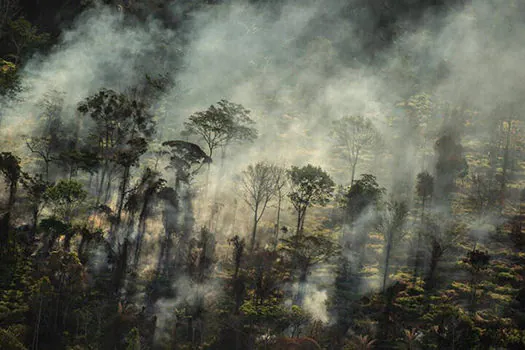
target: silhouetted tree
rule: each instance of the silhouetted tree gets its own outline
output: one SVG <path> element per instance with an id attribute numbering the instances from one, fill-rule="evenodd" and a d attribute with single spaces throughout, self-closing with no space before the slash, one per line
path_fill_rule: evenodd
<path id="1" fill-rule="evenodd" d="M 328 174 L 319 167 L 315 167 L 309 164 L 302 167 L 292 166 L 288 172 L 290 179 L 291 191 L 289 197 L 294 207 L 297 214 L 297 219 L 296 234 L 301 235 L 303 231 L 304 222 L 307 210 L 310 206 L 315 205 L 325 206 L 332 197 L 332 193 L 334 189 L 335 184 Z"/>
<path id="2" fill-rule="evenodd" d="M 299 289 L 294 302 L 301 306 L 304 297 L 305 287 L 309 273 L 311 272 L 311 268 L 318 264 L 326 261 L 334 256 L 338 253 L 338 245 L 328 237 L 318 234 L 304 235 L 299 233 L 289 238 L 281 240 L 280 250 L 288 256 L 293 269 L 298 273 L 298 279 Z"/>
<path id="3" fill-rule="evenodd" d="M 208 149 L 208 156 L 212 158 L 214 150 L 218 147 L 224 147 L 233 142 L 248 141 L 253 141 L 257 136 L 257 132 L 251 125 L 255 124 L 249 116 L 250 111 L 245 109 L 242 105 L 233 103 L 226 100 L 221 100 L 215 105 L 210 106 L 206 111 L 197 112 L 189 117 L 189 121 L 185 123 L 185 134 L 195 135 L 201 137 L 204 141 Z"/>
<path id="4" fill-rule="evenodd" d="M 2 152 L 0 155 L 0 171 L 3 175 L 7 183 L 9 190 L 6 212 L 3 215 L 0 224 L 0 235 L 2 247 L 5 247 L 11 240 L 9 235 L 14 206 L 16 201 L 16 197 L 18 188 L 18 183 L 22 175 L 20 164 L 20 159 L 11 153 L 9 152 Z"/>
<path id="5" fill-rule="evenodd" d="M 399 242 L 403 237 L 405 233 L 403 230 L 408 212 L 407 205 L 403 202 L 396 202 L 395 201 L 387 203 L 385 210 L 381 214 L 381 219 L 379 223 L 378 229 L 381 234 L 383 234 L 385 242 L 384 245 L 384 259 L 383 268 L 382 287 L 383 293 L 386 293 L 387 285 L 390 271 L 391 257 L 395 244 Z"/>

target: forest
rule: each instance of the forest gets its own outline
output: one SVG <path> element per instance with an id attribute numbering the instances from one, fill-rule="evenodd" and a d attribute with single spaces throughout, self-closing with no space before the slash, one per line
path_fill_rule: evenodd
<path id="1" fill-rule="evenodd" d="M 220 350 L 525 349 L 525 102 L 525 3 L 519 0 L 213 0 L 0 0 L 0 350 L 112 350 L 215 349 Z"/>

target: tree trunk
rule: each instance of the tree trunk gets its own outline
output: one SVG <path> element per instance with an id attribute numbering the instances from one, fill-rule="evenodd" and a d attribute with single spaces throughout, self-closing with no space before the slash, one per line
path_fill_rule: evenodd
<path id="1" fill-rule="evenodd" d="M 297 305 L 302 306 L 304 299 L 308 273 L 308 267 L 307 265 L 302 267 L 300 273 L 298 283 L 298 292 L 295 298 L 295 300 L 294 304 Z"/>
<path id="2" fill-rule="evenodd" d="M 115 169 L 110 169 L 107 180 L 106 188 L 105 193 L 104 203 L 106 204 L 110 201 L 111 197 L 112 180 L 113 170 Z"/>
<path id="3" fill-rule="evenodd" d="M 102 169 L 102 174 L 101 172 L 100 180 L 97 191 L 96 204 L 97 206 L 100 202 L 100 201 L 102 194 L 103 186 L 105 182 L 106 172 L 107 174 L 108 169 L 108 165 L 107 161 L 106 161 Z"/>
<path id="4" fill-rule="evenodd" d="M 306 211 L 307 209 L 306 207 L 302 209 L 302 212 L 300 216 L 299 215 L 298 231 L 298 235 L 302 235 L 304 230 L 304 223 L 306 215 Z"/>
<path id="5" fill-rule="evenodd" d="M 384 266 L 383 283 L 382 290 L 383 288 L 383 293 L 386 293 L 388 277 L 389 271 L 390 259 L 392 244 L 392 233 L 389 233 L 388 237 L 387 237 L 385 257 Z"/>
<path id="6" fill-rule="evenodd" d="M 256 205 L 254 211 L 254 216 L 253 220 L 254 220 L 253 224 L 251 242 L 250 247 L 250 251 L 253 252 L 255 245 L 256 236 L 258 221 L 258 205 Z"/>
<path id="7" fill-rule="evenodd" d="M 7 207 L 7 211 L 0 223 L 5 227 L 0 227 L 0 233 L 3 237 L 2 238 L 3 243 L 2 246 L 9 247 L 13 239 L 12 234 L 11 225 L 12 215 L 16 199 L 17 187 L 17 181 L 11 179 L 9 189 L 9 195 Z"/>
<path id="8" fill-rule="evenodd" d="M 123 176 L 122 176 L 120 192 L 119 197 L 117 214 L 115 226 L 115 230 L 118 230 L 121 220 L 121 216 L 124 204 L 124 201 L 128 185 L 130 174 L 130 167 L 128 166 L 124 168 Z"/>
<path id="9" fill-rule="evenodd" d="M 280 224 L 280 219 L 281 205 L 282 197 L 280 193 L 279 192 L 277 210 L 277 214 L 275 228 L 275 236 L 274 251 L 277 247 L 279 238 Z"/>
<path id="10" fill-rule="evenodd" d="M 298 235 L 300 234 L 301 224 L 301 210 L 299 210 L 298 209 L 297 214 L 298 212 L 297 219 L 296 234 Z"/>
<path id="11" fill-rule="evenodd" d="M 505 200 L 505 192 L 507 180 L 507 175 L 509 164 L 509 154 L 510 142 L 511 134 L 512 120 L 510 120 L 506 123 L 508 123 L 508 128 L 506 137 L 506 141 L 504 151 L 502 169 L 502 176 L 500 192 L 501 200 L 501 210 L 503 210 L 503 208 Z"/>
<path id="12" fill-rule="evenodd" d="M 353 185 L 355 177 L 355 174 L 357 162 L 357 156 L 356 158 L 352 165 L 351 172 L 351 183 L 349 184 Z"/>

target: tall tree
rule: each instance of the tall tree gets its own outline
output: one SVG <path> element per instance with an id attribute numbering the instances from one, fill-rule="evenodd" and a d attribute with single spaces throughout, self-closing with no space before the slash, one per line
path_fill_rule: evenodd
<path id="1" fill-rule="evenodd" d="M 226 100 L 221 100 L 216 105 L 212 105 L 205 111 L 197 112 L 189 117 L 189 121 L 185 123 L 185 134 L 195 135 L 201 137 L 204 141 L 208 149 L 208 156 L 212 158 L 214 150 L 218 147 L 224 147 L 233 142 L 247 141 L 251 143 L 257 136 L 257 131 L 252 126 L 254 123 L 249 115 L 250 111 L 244 108 L 242 105 L 233 103 Z"/>
<path id="2" fill-rule="evenodd" d="M 468 165 L 463 153 L 463 148 L 460 142 L 458 132 L 449 127 L 443 131 L 443 133 L 435 143 L 435 150 L 437 154 L 437 159 L 435 171 L 435 189 L 436 197 L 439 201 L 438 205 L 447 203 L 450 198 L 450 194 L 455 190 L 455 182 L 458 177 L 466 177 L 468 170 Z"/>
<path id="3" fill-rule="evenodd" d="M 421 205 L 420 221 L 421 225 L 417 232 L 417 239 L 415 248 L 416 250 L 415 254 L 414 269 L 414 282 L 416 282 L 418 276 L 422 252 L 421 251 L 421 244 L 422 232 L 421 232 L 424 228 L 424 224 L 425 212 L 427 201 L 431 199 L 433 194 L 434 188 L 434 178 L 426 171 L 418 173 L 417 178 L 416 189 L 416 193 L 420 201 Z"/>
<path id="4" fill-rule="evenodd" d="M 344 189 L 339 198 L 340 205 L 343 207 L 347 221 L 351 223 L 355 222 L 362 213 L 366 209 L 371 205 L 378 204 L 385 191 L 385 189 L 379 186 L 375 176 L 370 174 L 363 174 L 360 179 L 355 181 L 352 185 L 345 189 Z"/>
<path id="5" fill-rule="evenodd" d="M 416 189 L 416 193 L 420 200 L 421 204 L 421 217 L 423 217 L 425 213 L 426 205 L 428 200 L 431 199 L 434 191 L 434 177 L 426 171 L 418 173 L 417 178 Z"/>
<path id="6" fill-rule="evenodd" d="M 293 269 L 297 270 L 298 276 L 299 289 L 294 302 L 301 306 L 303 301 L 306 284 L 308 276 L 313 266 L 326 261 L 336 255 L 338 251 L 338 245 L 329 238 L 325 236 L 317 234 L 306 235 L 300 234 L 296 234 L 289 238 L 281 240 L 282 244 L 280 250 L 288 256 Z"/>
<path id="7" fill-rule="evenodd" d="M 274 166 L 264 162 L 260 162 L 253 165 L 249 165 L 245 171 L 243 171 L 241 180 L 243 189 L 243 197 L 245 201 L 251 209 L 253 213 L 253 224 L 250 245 L 250 249 L 252 252 L 255 246 L 256 238 L 257 226 L 265 211 L 269 202 L 276 195 L 276 190 Z"/>
<path id="8" fill-rule="evenodd" d="M 395 248 L 395 244 L 399 242 L 403 237 L 405 233 L 403 230 L 408 212 L 407 205 L 403 202 L 398 202 L 394 201 L 388 203 L 382 214 L 378 227 L 379 231 L 383 236 L 385 241 L 384 246 L 384 261 L 383 266 L 382 287 L 383 293 L 386 293 L 393 249 Z"/>
<path id="9" fill-rule="evenodd" d="M 288 174 L 285 168 L 280 166 L 274 166 L 273 168 L 275 187 L 275 195 L 277 199 L 277 207 L 276 220 L 274 230 L 274 250 L 277 245 L 279 241 L 280 223 L 282 206 L 282 202 L 285 197 L 286 193 L 286 189 L 289 181 Z"/>
<path id="10" fill-rule="evenodd" d="M 120 218 L 129 184 L 131 167 L 136 165 L 140 156 L 146 152 L 148 143 L 154 134 L 156 124 L 145 103 L 130 98 L 126 95 L 112 90 L 103 89 L 81 102 L 78 107 L 79 112 L 90 117 L 95 123 L 91 135 L 93 142 L 93 148 L 96 149 L 102 160 L 102 166 L 97 196 L 98 203 L 107 177 L 107 188 L 110 188 L 112 171 L 121 170 L 121 183 L 117 205 L 116 228 L 120 223 Z"/>
<path id="11" fill-rule="evenodd" d="M 300 236 L 303 232 L 304 223 L 307 209 L 313 205 L 325 206 L 329 202 L 332 197 L 335 184 L 329 175 L 320 167 L 316 167 L 310 164 L 302 167 L 292 166 L 288 172 L 291 184 L 291 191 L 289 197 L 297 214 L 297 219 L 296 234 Z"/>
<path id="12" fill-rule="evenodd" d="M 50 184 L 46 181 L 44 181 L 41 174 L 34 176 L 33 177 L 26 173 L 23 173 L 22 183 L 26 190 L 30 204 L 32 219 L 32 230 L 35 235 L 38 223 L 38 219 L 39 215 L 43 208 L 45 203 L 45 194 L 47 189 Z"/>
<path id="13" fill-rule="evenodd" d="M 84 189 L 82 184 L 74 180 L 59 180 L 56 184 L 48 188 L 44 194 L 44 197 L 55 215 L 68 224 L 70 223 L 74 216 L 78 216 L 77 210 L 82 204 L 87 197 L 87 193 Z"/>
<path id="14" fill-rule="evenodd" d="M 0 239 L 3 247 L 5 247 L 11 240 L 9 235 L 13 211 L 16 200 L 16 196 L 18 188 L 18 182 L 22 174 L 20 163 L 20 159 L 9 152 L 2 152 L 0 155 L 0 172 L 3 174 L 9 189 L 8 201 L 6 210 L 0 222 Z"/>
<path id="15" fill-rule="evenodd" d="M 334 143 L 336 150 L 349 164 L 351 171 L 351 184 L 353 184 L 357 165 L 363 152 L 371 148 L 378 139 L 378 132 L 371 121 L 363 116 L 348 116 L 334 122 L 333 129 Z"/>
<path id="16" fill-rule="evenodd" d="M 166 152 L 169 157 L 169 169 L 173 169 L 175 173 L 175 182 L 171 196 L 163 196 L 165 218 L 164 222 L 167 236 L 171 234 L 174 230 L 179 236 L 178 253 L 177 263 L 182 263 L 182 257 L 186 256 L 189 243 L 195 223 L 193 209 L 193 191 L 191 186 L 191 182 L 193 178 L 202 168 L 204 164 L 210 164 L 213 160 L 196 144 L 179 140 L 166 141 L 162 144 L 167 150 Z M 164 194 L 171 193 L 169 191 Z"/>

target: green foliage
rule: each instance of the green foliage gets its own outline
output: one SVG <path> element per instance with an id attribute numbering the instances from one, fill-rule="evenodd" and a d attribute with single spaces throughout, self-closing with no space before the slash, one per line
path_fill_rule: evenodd
<path id="1" fill-rule="evenodd" d="M 27 349 L 23 344 L 16 336 L 9 332 L 9 330 L 4 329 L 0 328 L 0 340 L 1 348 L 7 350 L 25 350 Z"/>
<path id="2" fill-rule="evenodd" d="M 386 190 L 384 188 L 380 187 L 376 180 L 376 177 L 370 174 L 363 174 L 360 179 L 356 180 L 354 184 L 343 190 L 338 199 L 339 205 L 343 207 L 346 215 L 350 218 L 350 222 L 356 220 L 363 211 L 371 205 L 377 205 L 381 199 Z"/>
<path id="3" fill-rule="evenodd" d="M 297 234 L 302 233 L 306 211 L 310 206 L 314 205 L 325 206 L 329 202 L 333 195 L 335 184 L 329 175 L 320 167 L 315 167 L 310 164 L 302 167 L 292 166 L 288 173 L 290 180 L 291 191 L 288 195 L 298 215 Z"/>
<path id="4" fill-rule="evenodd" d="M 127 347 L 126 345 L 126 350 L 140 350 L 141 346 L 139 330 L 136 327 L 131 329 L 131 330 L 126 337 L 126 341 Z"/>
<path id="5" fill-rule="evenodd" d="M 196 175 L 204 164 L 210 164 L 212 160 L 197 144 L 179 140 L 173 140 L 171 141 L 162 142 L 162 146 L 168 147 L 169 151 L 166 152 L 170 155 L 170 165 L 176 172 L 177 177 L 180 181 L 188 183 L 194 175 Z"/>
<path id="6" fill-rule="evenodd" d="M 44 196 L 46 201 L 51 207 L 55 215 L 67 222 L 71 221 L 76 213 L 76 211 L 87 197 L 87 193 L 84 189 L 82 184 L 75 180 L 59 180 L 57 184 L 49 187 L 45 192 Z"/>
<path id="7" fill-rule="evenodd" d="M 0 96 L 5 96 L 9 98 L 13 98 L 13 95 L 20 90 L 20 77 L 18 73 L 18 66 L 11 62 L 4 60 L 0 58 Z"/>
<path id="8" fill-rule="evenodd" d="M 335 184 L 328 174 L 319 167 L 315 167 L 309 164 L 303 167 L 292 166 L 288 173 L 293 187 L 289 196 L 293 204 L 296 209 L 306 207 L 312 205 L 319 205 L 323 206 L 327 204 L 332 197 L 332 192 L 334 188 Z"/>
<path id="9" fill-rule="evenodd" d="M 208 155 L 211 159 L 214 150 L 218 147 L 223 147 L 233 142 L 242 142 L 244 141 L 251 142 L 257 138 L 257 130 L 250 126 L 255 123 L 249 116 L 250 111 L 244 108 L 242 105 L 233 103 L 226 100 L 221 100 L 215 105 L 210 106 L 206 111 L 197 112 L 189 117 L 189 121 L 185 123 L 185 135 L 197 135 L 202 138 L 208 147 Z"/>
<path id="10" fill-rule="evenodd" d="M 38 28 L 30 23 L 29 21 L 22 17 L 17 18 L 19 19 L 8 21 L 8 28 L 12 42 L 13 42 L 16 52 L 13 56 L 15 57 L 16 61 L 20 61 L 20 56 L 25 50 L 43 45 L 49 40 L 49 34 L 45 33 L 39 33 Z"/>
<path id="11" fill-rule="evenodd" d="M 147 110 L 146 105 L 142 102 L 132 99 L 128 96 L 108 89 L 101 89 L 99 92 L 87 98 L 78 105 L 78 111 L 85 115 L 89 116 L 96 124 L 92 132 L 94 141 L 93 148 L 98 151 L 103 159 L 118 162 L 125 166 L 133 165 L 146 150 L 145 148 L 146 142 L 150 140 L 155 133 L 155 128 L 156 124 L 152 117 Z"/>

